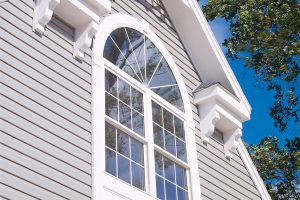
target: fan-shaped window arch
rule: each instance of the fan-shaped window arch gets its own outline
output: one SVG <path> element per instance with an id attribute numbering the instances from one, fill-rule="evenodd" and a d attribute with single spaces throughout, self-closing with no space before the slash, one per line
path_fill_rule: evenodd
<path id="1" fill-rule="evenodd" d="M 184 110 L 182 97 L 176 80 L 165 58 L 154 44 L 145 35 L 138 31 L 127 27 L 123 27 L 115 30 L 111 33 L 105 44 L 104 53 L 104 57 L 134 78 L 148 87 L 164 99 L 181 110 Z"/>

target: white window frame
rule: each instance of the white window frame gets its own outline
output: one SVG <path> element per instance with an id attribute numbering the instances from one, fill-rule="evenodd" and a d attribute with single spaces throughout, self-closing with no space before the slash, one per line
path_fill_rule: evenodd
<path id="1" fill-rule="evenodd" d="M 143 20 L 139 20 L 129 15 L 117 13 L 107 16 L 100 22 L 98 32 L 96 35 L 93 46 L 93 77 L 92 84 L 93 88 L 92 95 L 92 173 L 93 200 L 106 199 L 114 200 L 121 199 L 132 199 L 141 200 L 139 199 L 151 200 L 156 199 L 155 174 L 154 149 L 159 150 L 154 144 L 153 139 L 153 134 L 144 133 L 147 140 L 145 150 L 145 158 L 144 162 L 145 168 L 145 192 L 128 184 L 109 174 L 105 171 L 105 122 L 105 93 L 105 70 L 106 68 L 113 72 L 119 77 L 125 80 L 144 93 L 144 106 L 151 106 L 151 100 L 153 99 L 161 104 L 170 111 L 177 116 L 184 119 L 187 155 L 188 165 L 176 157 L 165 153 L 161 154 L 167 157 L 171 157 L 176 162 L 183 166 L 187 169 L 187 175 L 189 199 L 192 200 L 201 199 L 200 182 L 198 167 L 195 132 L 195 128 L 190 101 L 185 85 L 174 61 L 168 51 L 160 40 L 150 28 L 148 23 Z M 144 85 L 119 69 L 103 57 L 103 52 L 105 43 L 111 32 L 120 27 L 127 27 L 132 28 L 142 33 L 150 39 L 160 51 L 168 63 L 174 75 L 179 87 L 184 105 L 185 113 L 182 112 L 153 92 Z M 152 133 L 152 114 L 145 113 L 153 108 L 144 108 L 145 124 L 145 129 Z"/>

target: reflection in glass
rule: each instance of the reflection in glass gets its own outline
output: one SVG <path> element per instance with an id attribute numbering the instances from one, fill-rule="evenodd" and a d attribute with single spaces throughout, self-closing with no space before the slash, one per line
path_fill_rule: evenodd
<path id="1" fill-rule="evenodd" d="M 176 156 L 175 145 L 175 139 L 174 135 L 170 133 L 167 131 L 165 131 L 165 149 L 170 153 Z"/>
<path id="2" fill-rule="evenodd" d="M 130 105 L 130 88 L 129 84 L 128 84 L 121 79 L 118 79 L 118 85 L 119 99 L 126 103 L 128 105 Z"/>
<path id="3" fill-rule="evenodd" d="M 130 107 L 127 106 L 127 105 L 120 102 L 119 103 L 119 122 L 127 127 L 131 129 L 131 111 Z"/>
<path id="4" fill-rule="evenodd" d="M 175 135 L 183 140 L 185 140 L 184 133 L 184 125 L 183 121 L 178 118 L 179 117 L 174 116 L 175 133 Z"/>
<path id="5" fill-rule="evenodd" d="M 174 162 L 165 157 L 164 158 L 164 168 L 165 178 L 171 181 L 171 182 L 175 182 L 175 175 Z"/>
<path id="6" fill-rule="evenodd" d="M 116 63 L 119 57 L 120 53 L 120 52 L 114 42 L 111 37 L 108 37 L 108 38 L 105 44 L 104 50 L 104 54 L 103 56 L 108 60 L 114 64 L 116 64 Z"/>
<path id="7" fill-rule="evenodd" d="M 171 132 L 172 133 L 174 133 L 173 119 L 173 115 L 168 111 L 164 109 L 163 110 L 163 114 L 164 128 Z"/>
<path id="8" fill-rule="evenodd" d="M 141 143 L 136 140 L 131 138 L 131 142 L 130 140 L 131 146 L 131 159 L 136 162 L 142 165 L 144 164 L 144 162 L 143 147 L 142 143 Z"/>
<path id="9" fill-rule="evenodd" d="M 187 189 L 186 182 L 186 178 L 185 169 L 180 166 L 176 164 L 175 163 L 176 173 L 176 184 L 181 187 L 185 189 Z"/>
<path id="10" fill-rule="evenodd" d="M 105 105 L 106 115 L 116 120 L 117 122 L 118 118 L 118 100 L 109 94 L 107 93 L 105 93 Z"/>
<path id="11" fill-rule="evenodd" d="M 118 154 L 118 177 L 123 180 L 129 183 L 131 183 L 130 176 L 131 178 L 130 171 L 130 161 L 124 157 Z"/>
<path id="12" fill-rule="evenodd" d="M 152 115 L 153 121 L 162 126 L 162 109 L 160 105 L 159 105 L 153 101 L 152 102 Z"/>
<path id="13" fill-rule="evenodd" d="M 121 131 L 118 130 L 117 137 L 117 148 L 118 152 L 129 158 L 129 136 Z"/>
<path id="14" fill-rule="evenodd" d="M 105 125 L 105 145 L 111 148 L 111 149 L 116 150 L 116 128 L 107 123 Z"/>
<path id="15" fill-rule="evenodd" d="M 164 180 L 162 178 L 157 175 L 156 176 L 156 189 L 157 197 L 162 200 L 166 199 L 163 197 L 165 196 L 164 193 L 165 195 Z"/>
<path id="16" fill-rule="evenodd" d="M 159 126 L 154 123 L 153 124 L 153 129 L 154 139 L 154 143 L 164 149 L 164 138 L 163 129 Z"/>
<path id="17" fill-rule="evenodd" d="M 177 138 L 176 139 L 176 143 L 177 153 L 177 157 L 185 162 L 187 162 L 186 150 L 186 146 L 184 142 Z"/>
<path id="18" fill-rule="evenodd" d="M 144 189 L 144 169 L 140 166 L 132 162 L 131 161 L 132 171 L 132 185 L 133 185 L 141 189 Z"/>
<path id="19" fill-rule="evenodd" d="M 134 109 L 141 113 L 143 113 L 143 94 L 137 90 L 132 87 L 131 90 L 132 106 Z"/>
<path id="20" fill-rule="evenodd" d="M 166 200 L 176 200 L 176 186 L 168 181 L 165 181 L 166 191 Z"/>
<path id="21" fill-rule="evenodd" d="M 188 196 L 186 191 L 181 189 L 182 188 L 177 187 L 177 194 L 178 200 L 188 200 Z"/>
<path id="22" fill-rule="evenodd" d="M 140 114 L 137 112 L 133 110 L 132 113 L 132 119 L 133 131 L 134 131 L 139 134 L 139 135 L 144 136 L 144 117 Z"/>
<path id="23" fill-rule="evenodd" d="M 153 43 L 147 38 L 145 40 L 146 58 L 146 82 L 148 83 L 155 70 L 163 56 Z"/>
<path id="24" fill-rule="evenodd" d="M 160 175 L 163 176 L 164 176 L 163 171 L 163 158 L 159 153 L 155 152 L 155 172 Z"/>
<path id="25" fill-rule="evenodd" d="M 117 97 L 117 76 L 116 76 L 107 70 L 105 70 L 105 90 L 114 96 Z"/>
<path id="26" fill-rule="evenodd" d="M 105 162 L 106 166 L 106 172 L 107 172 L 115 176 L 116 176 L 116 153 L 112 151 L 107 148 L 105 148 L 105 153 L 106 161 L 105 159 L 106 163 Z"/>

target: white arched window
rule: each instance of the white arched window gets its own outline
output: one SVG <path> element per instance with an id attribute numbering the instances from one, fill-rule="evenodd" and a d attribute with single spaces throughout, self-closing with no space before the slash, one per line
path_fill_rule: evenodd
<path id="1" fill-rule="evenodd" d="M 183 82 L 172 58 L 158 38 L 149 28 L 145 21 L 140 21 L 130 16 L 121 14 L 114 14 L 104 19 L 100 26 L 94 45 L 93 59 L 94 63 L 93 80 L 93 194 L 95 199 L 122 199 L 122 197 L 132 199 L 144 199 L 183 200 L 200 198 L 196 151 L 193 121 L 187 93 Z"/>

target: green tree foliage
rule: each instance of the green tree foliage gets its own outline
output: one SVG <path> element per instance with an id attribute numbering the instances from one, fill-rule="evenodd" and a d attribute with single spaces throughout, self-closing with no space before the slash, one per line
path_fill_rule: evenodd
<path id="1" fill-rule="evenodd" d="M 299 136 L 291 140 L 286 140 L 286 143 L 284 147 L 279 147 L 279 142 L 277 138 L 273 137 L 268 137 L 263 140 L 257 145 L 252 145 L 248 147 L 250 153 L 256 167 L 265 183 L 270 195 L 271 195 L 272 199 L 281 200 L 285 200 L 289 199 L 298 200 L 300 199 L 300 180 L 299 176 L 300 170 L 300 137 Z"/>
<path id="2" fill-rule="evenodd" d="M 203 6 L 203 10 L 208 20 L 212 20 L 219 17 L 223 18 L 230 23 L 230 28 L 231 36 L 224 41 L 223 45 L 228 48 L 227 57 L 234 59 L 241 59 L 245 60 L 245 66 L 254 70 L 260 83 L 265 83 L 267 89 L 275 91 L 275 101 L 270 110 L 270 114 L 274 120 L 274 124 L 282 132 L 286 131 L 287 126 L 290 121 L 299 122 L 300 108 L 300 91 L 299 87 L 300 59 L 300 4 L 298 0 L 209 0 L 207 4 Z"/>

